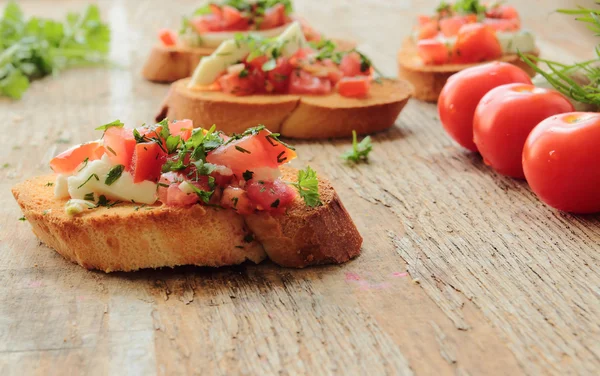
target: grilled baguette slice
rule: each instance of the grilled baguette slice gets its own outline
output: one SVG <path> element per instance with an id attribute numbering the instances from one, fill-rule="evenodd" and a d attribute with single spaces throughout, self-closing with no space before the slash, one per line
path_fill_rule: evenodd
<path id="1" fill-rule="evenodd" d="M 354 129 L 360 134 L 368 134 L 384 130 L 394 125 L 395 121 L 412 94 L 413 88 L 408 82 L 401 80 L 382 79 L 380 83 L 374 82 L 371 86 L 370 95 L 366 98 L 348 98 L 335 93 L 327 95 L 262 95 L 236 96 L 220 92 L 195 90 L 187 87 L 189 79 L 174 82 L 156 118 L 161 120 L 166 116 L 172 119 L 191 119 L 196 126 L 207 127 L 217 123 L 218 128 L 226 133 L 239 133 L 256 124 L 263 124 L 271 131 L 292 138 L 309 139 L 349 137 Z"/>
<path id="2" fill-rule="evenodd" d="M 408 80 L 415 88 L 415 98 L 425 101 L 432 102 L 436 102 L 448 78 L 452 75 L 462 70 L 480 64 L 456 64 L 434 65 L 424 65 L 417 53 L 417 48 L 415 43 L 412 38 L 406 38 L 402 47 L 399 51 L 397 56 L 399 69 L 399 77 Z M 517 66 L 526 71 L 532 78 L 535 74 L 534 70 L 521 60 L 517 54 L 508 54 L 503 56 L 498 60 L 510 63 Z M 540 51 L 535 51 L 532 55 L 538 56 Z"/>
<path id="3" fill-rule="evenodd" d="M 203 47 L 167 46 L 160 44 L 156 44 L 153 47 L 146 61 L 142 70 L 142 76 L 149 81 L 165 83 L 169 83 L 191 76 L 194 70 L 202 57 L 210 55 L 214 52 L 215 48 Z M 337 45 L 338 50 L 343 51 L 350 50 L 355 47 L 355 43 L 350 41 L 338 40 L 333 40 Z"/>
<path id="4" fill-rule="evenodd" d="M 70 217 L 65 213 L 64 206 L 67 200 L 54 198 L 53 188 L 46 183 L 55 181 L 55 175 L 47 175 L 28 180 L 15 186 L 12 192 L 37 237 L 67 259 L 88 269 L 98 269 L 106 272 L 121 271 L 132 271 L 145 268 L 174 267 L 180 265 L 193 265 L 214 267 L 239 264 L 247 260 L 258 263 L 268 256 L 275 262 L 283 266 L 299 268 L 315 264 L 338 263 L 347 261 L 360 253 L 362 239 L 350 217 L 328 181 L 320 179 L 319 184 L 323 206 L 308 208 L 298 196 L 285 214 L 273 215 L 262 213 L 244 217 L 231 210 L 198 205 L 183 208 L 169 207 L 164 205 L 144 206 L 128 203 L 119 204 L 110 208 L 102 207 L 87 211 L 77 217 Z M 295 181 L 297 171 L 290 168 L 282 168 L 285 180 Z"/>

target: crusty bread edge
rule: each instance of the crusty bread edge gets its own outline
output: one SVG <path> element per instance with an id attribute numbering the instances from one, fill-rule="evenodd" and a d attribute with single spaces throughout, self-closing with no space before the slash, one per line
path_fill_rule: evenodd
<path id="1" fill-rule="evenodd" d="M 237 133 L 257 124 L 263 124 L 270 130 L 289 138 L 310 139 L 350 137 L 354 129 L 359 134 L 370 134 L 387 129 L 394 125 L 400 113 L 412 95 L 414 90 L 411 84 L 406 81 L 383 79 L 384 85 L 389 81 L 396 91 L 393 96 L 386 96 L 383 101 L 370 102 L 359 99 L 343 98 L 336 93 L 325 96 L 271 95 L 260 95 L 244 97 L 237 97 L 221 93 L 207 93 L 200 95 L 185 86 L 186 79 L 173 83 L 156 117 L 157 122 L 166 117 L 173 119 L 190 119 L 199 126 L 209 126 L 215 124 L 226 133 Z M 381 90 L 379 84 L 373 83 L 371 90 Z"/>

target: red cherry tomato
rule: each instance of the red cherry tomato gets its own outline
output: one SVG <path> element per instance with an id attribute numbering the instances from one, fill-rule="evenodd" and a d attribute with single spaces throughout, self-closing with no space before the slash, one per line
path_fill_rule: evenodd
<path id="1" fill-rule="evenodd" d="M 280 3 L 266 10 L 262 21 L 259 26 L 259 29 L 262 30 L 271 29 L 280 26 L 284 24 L 286 20 L 285 7 L 284 5 Z"/>
<path id="2" fill-rule="evenodd" d="M 427 22 L 420 25 L 417 32 L 418 33 L 417 38 L 419 40 L 427 39 L 436 37 L 438 35 L 439 31 L 439 26 L 437 21 L 433 20 L 428 22 Z"/>
<path id="3" fill-rule="evenodd" d="M 418 41 L 417 46 L 417 53 L 422 60 L 424 64 L 434 64 L 439 65 L 448 63 L 450 60 L 450 51 L 445 43 L 435 39 L 427 39 Z"/>
<path id="4" fill-rule="evenodd" d="M 500 62 L 494 62 L 487 64 L 481 65 L 466 69 L 450 77 L 441 92 L 438 102 L 438 111 L 441 123 L 452 138 L 462 146 L 472 151 L 477 151 L 477 147 L 473 141 L 473 118 L 476 107 L 482 97 L 489 91 L 498 86 L 510 83 L 521 83 L 532 84 L 526 72 L 511 64 Z"/>
<path id="5" fill-rule="evenodd" d="M 470 23 L 462 26 L 458 33 L 456 42 L 453 49 L 452 62 L 461 64 L 470 63 L 476 63 L 495 59 L 503 55 L 503 51 L 494 29 L 480 23 Z"/>
<path id="6" fill-rule="evenodd" d="M 439 24 L 440 29 L 444 36 L 448 37 L 452 37 L 457 35 L 461 27 L 466 24 L 469 23 L 477 22 L 477 17 L 474 15 L 470 15 L 466 16 L 456 16 L 444 18 L 440 19 Z"/>
<path id="7" fill-rule="evenodd" d="M 357 76 L 355 77 L 344 77 L 339 81 L 337 85 L 339 94 L 346 97 L 364 97 L 368 95 L 370 86 L 370 78 L 366 76 Z"/>
<path id="8" fill-rule="evenodd" d="M 488 92 L 481 100 L 476 109 L 473 122 L 474 141 L 485 162 L 501 174 L 516 178 L 525 178 L 522 162 L 523 147 L 528 136 L 533 128 L 543 120 L 553 115 L 574 111 L 573 106 L 569 100 L 557 91 L 543 88 L 538 88 L 532 85 L 516 83 L 500 86 Z"/>
<path id="9" fill-rule="evenodd" d="M 575 112 L 549 117 L 536 126 L 527 139 L 525 145 L 523 153 L 523 166 L 526 178 L 532 190 L 547 204 L 559 210 L 576 213 L 595 213 L 600 212 L 600 113 L 581 113 Z"/>

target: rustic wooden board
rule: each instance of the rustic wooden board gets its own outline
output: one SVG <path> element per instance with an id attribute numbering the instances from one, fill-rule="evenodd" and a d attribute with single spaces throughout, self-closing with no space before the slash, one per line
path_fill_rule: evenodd
<path id="1" fill-rule="evenodd" d="M 600 265 L 599 256 L 600 225 L 597 216 L 575 217 L 553 211 L 539 202 L 523 182 L 503 178 L 491 172 L 476 155 L 461 150 L 443 133 L 433 105 L 411 101 L 392 130 L 376 135 L 371 163 L 351 168 L 338 159 L 349 141 L 299 143 L 298 167 L 308 163 L 332 180 L 365 239 L 362 257 L 344 265 L 292 270 L 268 264 L 217 269 L 185 267 L 169 270 L 108 274 L 89 272 L 67 262 L 35 239 L 10 194 L 10 187 L 21 179 L 48 171 L 48 159 L 69 145 L 94 138 L 93 126 L 118 118 L 131 125 L 150 121 L 167 87 L 144 82 L 138 73 L 158 26 L 177 26 L 179 15 L 191 7 L 182 0 L 166 2 L 113 0 L 100 3 L 104 14 L 111 22 L 115 37 L 112 54 L 116 68 L 75 70 L 35 83 L 22 101 L 0 100 L 4 128 L 0 137 L 0 374 L 280 374 L 597 374 L 600 367 Z M 355 39 L 385 73 L 395 75 L 395 53 L 416 14 L 432 8 L 437 1 L 383 0 L 296 0 L 297 11 L 330 35 Z M 586 30 L 551 12 L 569 1 L 539 0 L 519 4 L 527 23 L 540 34 L 543 54 L 565 60 L 591 56 L 594 41 Z M 85 6 L 79 1 L 44 2 L 20 1 L 29 13 L 56 16 Z"/>

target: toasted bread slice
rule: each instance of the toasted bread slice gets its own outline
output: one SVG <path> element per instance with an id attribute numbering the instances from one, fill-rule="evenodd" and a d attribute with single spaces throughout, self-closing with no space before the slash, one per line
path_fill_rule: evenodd
<path id="1" fill-rule="evenodd" d="M 415 88 L 414 96 L 418 99 L 431 102 L 437 101 L 440 93 L 448 78 L 455 73 L 467 68 L 481 64 L 482 63 L 469 64 L 424 65 L 417 53 L 417 48 L 413 39 L 409 37 L 405 40 L 401 49 L 398 53 L 399 77 L 407 80 L 411 82 Z M 526 71 L 532 78 L 535 74 L 534 70 L 521 60 L 517 54 L 508 54 L 503 56 L 498 60 L 510 63 L 517 66 Z M 531 54 L 538 56 L 539 50 Z"/>
<path id="2" fill-rule="evenodd" d="M 168 83 L 191 76 L 194 70 L 203 56 L 211 55 L 215 50 L 215 48 L 199 47 L 188 47 L 179 45 L 175 46 L 166 46 L 162 44 L 156 44 L 153 47 L 146 61 L 142 70 L 142 76 L 149 81 Z M 355 42 L 333 39 L 339 51 L 346 51 L 355 47 Z"/>
<path id="3" fill-rule="evenodd" d="M 209 127 L 215 123 L 225 133 L 239 133 L 258 123 L 263 124 L 271 131 L 287 137 L 309 139 L 348 137 L 354 129 L 360 134 L 368 134 L 387 129 L 392 126 L 413 92 L 413 88 L 408 82 L 401 80 L 382 79 L 380 83 L 373 82 L 368 98 L 348 98 L 335 93 L 327 95 L 263 95 L 235 96 L 221 92 L 196 90 L 186 87 L 190 79 L 185 79 L 174 82 L 157 118 L 161 120 L 166 116 L 172 119 L 191 119 L 196 126 Z"/>
<path id="4" fill-rule="evenodd" d="M 298 196 L 285 214 L 272 215 L 267 213 L 253 214 L 245 218 L 233 210 L 197 205 L 181 208 L 162 205 L 146 206 L 124 203 L 109 208 L 103 207 L 93 209 L 75 217 L 67 216 L 64 207 L 67 199 L 55 199 L 52 187 L 46 184 L 55 180 L 55 174 L 30 179 L 14 187 L 12 192 L 37 237 L 67 259 L 89 269 L 98 269 L 106 272 L 119 271 L 132 271 L 144 268 L 173 267 L 179 265 L 193 265 L 214 267 L 239 264 L 247 260 L 258 263 L 268 256 L 280 265 L 290 267 L 303 267 L 315 264 L 346 262 L 360 253 L 362 239 L 350 217 L 329 182 L 320 178 L 319 184 L 323 206 L 309 209 Z M 297 173 L 293 168 L 282 168 L 285 180 L 294 181 Z"/>

